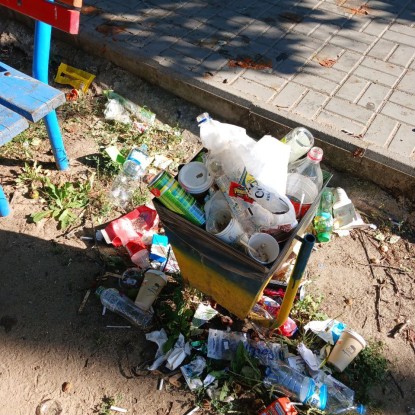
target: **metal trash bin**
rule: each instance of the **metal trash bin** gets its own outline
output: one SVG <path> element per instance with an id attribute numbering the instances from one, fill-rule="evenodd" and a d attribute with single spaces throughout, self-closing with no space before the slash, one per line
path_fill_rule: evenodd
<path id="1" fill-rule="evenodd" d="M 297 235 L 302 236 L 311 222 L 318 207 L 321 195 L 333 175 L 324 171 L 324 185 L 317 198 L 288 239 L 280 245 L 280 253 L 276 260 L 268 266 L 262 265 L 247 255 L 222 241 L 202 228 L 195 225 L 176 213 L 169 210 L 156 199 L 153 201 L 180 268 L 183 279 L 191 286 L 212 297 L 216 302 L 241 319 L 245 318 L 255 304 L 273 275 L 281 266 L 293 250 Z"/>

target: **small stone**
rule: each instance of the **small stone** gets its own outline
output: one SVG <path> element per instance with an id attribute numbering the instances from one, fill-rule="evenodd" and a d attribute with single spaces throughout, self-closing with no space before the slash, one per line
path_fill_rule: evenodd
<path id="1" fill-rule="evenodd" d="M 379 249 L 380 249 L 380 251 L 384 253 L 388 252 L 389 249 L 387 245 L 382 244 Z"/>
<path id="2" fill-rule="evenodd" d="M 72 384 L 69 382 L 64 382 L 62 385 L 62 392 L 69 392 L 72 388 Z"/>

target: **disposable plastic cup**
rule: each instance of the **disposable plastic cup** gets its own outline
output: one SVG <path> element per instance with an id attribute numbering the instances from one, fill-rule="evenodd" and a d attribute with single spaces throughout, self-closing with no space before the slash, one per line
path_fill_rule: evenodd
<path id="1" fill-rule="evenodd" d="M 199 201 L 203 201 L 204 197 L 206 196 L 209 189 L 213 183 L 213 178 L 209 174 L 208 170 L 203 162 L 190 162 L 182 167 L 179 172 L 178 180 L 182 187 Z"/>
<path id="2" fill-rule="evenodd" d="M 274 262 L 277 258 L 280 251 L 278 242 L 270 235 L 265 233 L 254 233 L 250 238 L 248 242 L 248 252 L 251 257 L 262 264 L 268 264 Z"/>
<path id="3" fill-rule="evenodd" d="M 238 221 L 233 218 L 229 210 L 221 209 L 213 213 L 213 218 L 207 222 L 206 227 L 207 231 L 211 233 L 215 234 L 216 237 L 229 244 L 237 242 L 242 236 L 244 232 L 241 226 Z"/>
<path id="4" fill-rule="evenodd" d="M 165 285 L 167 284 L 167 279 L 166 275 L 162 272 L 158 270 L 151 269 L 146 271 L 144 275 L 144 279 L 135 300 L 135 304 L 144 311 L 148 311 Z"/>
<path id="5" fill-rule="evenodd" d="M 300 174 L 296 173 L 292 173 L 288 175 L 286 192 L 287 196 L 291 201 L 294 207 L 296 214 L 297 218 L 302 218 L 311 206 L 314 201 L 318 196 L 319 190 L 316 184 L 309 178 Z"/>
<path id="6" fill-rule="evenodd" d="M 328 361 L 341 373 L 356 357 L 362 349 L 366 347 L 366 342 L 361 335 L 349 329 L 345 329 L 336 343 L 329 356 Z"/>

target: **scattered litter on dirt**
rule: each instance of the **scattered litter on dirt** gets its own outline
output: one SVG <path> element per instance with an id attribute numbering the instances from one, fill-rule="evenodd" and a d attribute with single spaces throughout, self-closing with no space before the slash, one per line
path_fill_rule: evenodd
<path id="1" fill-rule="evenodd" d="M 319 414 L 322 403 L 336 384 L 347 398 L 347 404 L 369 403 L 371 414 L 382 400 L 386 413 L 404 413 L 406 406 L 413 405 L 411 364 L 415 350 L 415 334 L 409 320 L 413 313 L 413 211 L 404 200 L 396 200 L 376 187 L 349 175 L 335 174 L 332 189 L 344 188 L 347 194 L 332 213 L 334 222 L 327 221 L 325 232 L 352 224 L 347 237 L 331 236 L 330 243 L 315 244 L 304 278 L 304 286 L 295 295 L 290 315 L 293 325 L 287 338 L 264 328 L 259 321 L 276 319 L 287 290 L 287 280 L 295 265 L 297 254 L 292 256 L 283 272 L 273 278 L 256 305 L 257 316 L 241 319 L 229 312 L 209 296 L 185 284 L 180 275 L 182 252 L 172 264 L 174 240 L 155 239 L 138 226 L 127 236 L 147 242 L 136 252 L 147 251 L 151 271 L 163 272 L 167 277 L 166 284 L 158 282 L 144 297 L 155 316 L 151 334 L 165 329 L 165 340 L 160 347 L 146 341 L 143 332 L 109 310 L 102 316 L 99 298 L 89 295 L 101 286 L 116 294 L 115 301 L 128 298 L 129 310 L 135 310 L 137 297 L 149 268 L 140 270 L 132 261 L 131 241 L 99 238 L 99 232 L 137 207 L 152 203 L 143 182 L 126 210 L 115 207 L 106 200 L 112 182 L 120 170 L 119 155 L 125 158 L 133 146 L 147 144 L 152 157 L 163 156 L 156 170 L 166 161 L 172 176 L 200 150 L 200 143 L 186 130 L 173 128 L 179 110 L 189 128 L 201 110 L 187 107 L 177 99 L 136 84 L 125 71 L 81 57 L 77 62 L 73 53 L 74 65 L 99 66 L 97 83 L 104 89 L 126 83 L 124 94 L 140 88 L 141 105 L 148 102 L 161 119 L 170 119 L 170 125 L 158 121 L 144 132 L 102 117 L 106 98 L 89 91 L 76 101 L 68 102 L 59 112 L 73 164 L 70 172 L 48 171 L 52 156 L 47 154 L 43 126 L 32 126 L 31 132 L 0 148 L 2 184 L 13 196 L 13 216 L 2 223 L 0 247 L 9 260 L 0 262 L 0 273 L 10 273 L 10 281 L 0 293 L 1 301 L 8 313 L 0 319 L 0 323 L 8 332 L 0 346 L 2 358 L 0 371 L 5 380 L 0 395 L 8 413 L 20 403 L 23 412 L 31 413 L 40 401 L 54 411 L 36 414 L 73 414 L 94 412 L 104 414 L 112 410 L 138 414 L 229 413 L 264 413 L 266 407 L 279 405 L 294 414 Z M 330 342 L 341 337 L 340 323 L 349 330 L 347 352 L 353 354 L 347 368 L 339 374 L 332 366 L 322 364 L 334 349 Z M 313 396 L 304 397 L 300 388 L 288 399 L 288 389 L 280 390 L 283 381 L 278 377 L 283 369 L 294 378 L 297 372 L 303 372 L 301 379 L 313 392 Z M 227 295 L 229 299 L 242 299 L 240 280 Z M 30 219 L 30 214 L 39 211 L 48 213 L 35 224 Z M 157 355 L 163 360 L 157 370 L 148 370 Z M 159 236 L 165 236 L 162 220 L 152 231 Z M 366 340 L 367 346 L 357 354 L 359 335 Z M 118 151 L 112 160 L 105 149 L 115 145 Z M 360 214 L 365 226 L 356 225 L 356 214 Z M 270 389 L 265 388 L 264 378 L 275 385 Z M 186 239 L 194 238 L 196 228 L 192 228 Z M 319 374 L 328 388 L 318 386 Z M 40 193 L 38 198 L 29 198 L 32 191 Z M 318 325 L 306 331 L 309 321 Z M 50 394 L 58 392 L 60 403 Z M 286 363 L 273 367 L 270 361 Z M 329 336 L 327 342 L 320 338 L 321 334 Z M 310 407 L 298 404 L 305 400 Z M 78 206 L 80 192 L 84 198 Z M 190 385 L 196 392 L 188 393 Z"/>

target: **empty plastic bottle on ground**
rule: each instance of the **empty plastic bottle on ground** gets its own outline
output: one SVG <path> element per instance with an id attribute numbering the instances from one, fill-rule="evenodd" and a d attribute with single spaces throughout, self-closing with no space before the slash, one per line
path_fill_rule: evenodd
<path id="1" fill-rule="evenodd" d="M 333 217 L 332 213 L 333 199 L 333 194 L 329 189 L 325 189 L 322 194 L 318 210 L 314 219 L 314 226 L 316 233 L 317 238 L 319 242 L 326 242 L 330 241 L 333 228 Z"/>
<path id="2" fill-rule="evenodd" d="M 352 402 L 345 397 L 339 392 L 333 392 L 330 387 L 327 399 L 327 403 L 325 411 L 328 415 L 355 414 L 366 414 L 366 409 L 364 405 Z"/>
<path id="3" fill-rule="evenodd" d="M 110 194 L 114 204 L 124 208 L 127 206 L 131 199 L 135 190 L 139 185 L 139 181 L 144 174 L 149 164 L 149 156 L 141 149 L 137 148 L 133 148 L 130 152 L 125 161 L 120 172 L 113 182 Z"/>
<path id="4" fill-rule="evenodd" d="M 325 409 L 327 400 L 327 388 L 324 384 L 320 387 L 317 387 L 313 379 L 300 373 L 283 362 L 278 360 L 273 362 L 269 368 L 268 366 L 265 372 L 266 376 L 264 380 L 265 383 L 274 385 L 290 396 L 293 396 L 301 402 L 317 408 L 323 410 Z"/>
<path id="5" fill-rule="evenodd" d="M 149 312 L 141 310 L 134 302 L 127 297 L 120 295 L 119 291 L 113 288 L 109 288 L 107 289 L 101 286 L 96 291 L 96 293 L 100 298 L 102 305 L 111 311 L 123 317 L 136 326 L 141 328 L 145 328 L 149 326 L 152 320 L 153 314 Z"/>

